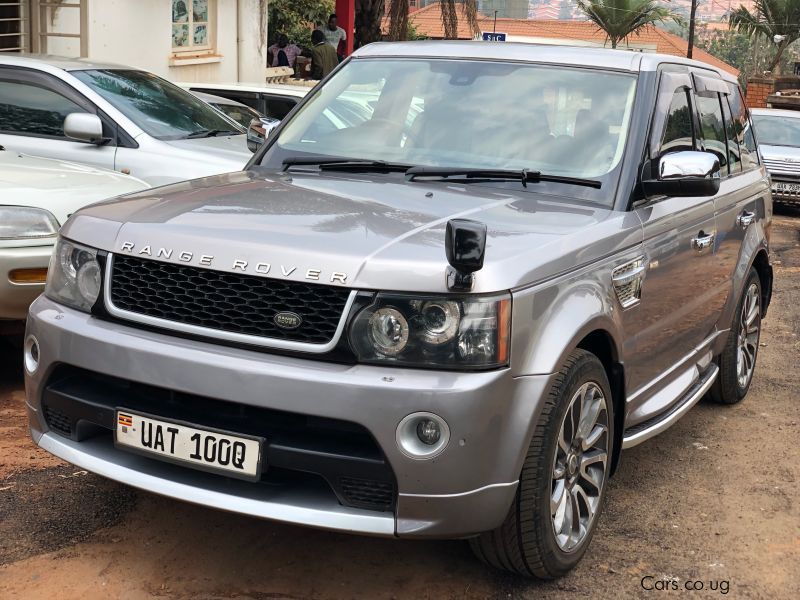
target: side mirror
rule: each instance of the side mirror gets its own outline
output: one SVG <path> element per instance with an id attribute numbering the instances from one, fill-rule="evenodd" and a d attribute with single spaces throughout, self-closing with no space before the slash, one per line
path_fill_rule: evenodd
<path id="1" fill-rule="evenodd" d="M 96 115 L 88 113 L 83 113 L 77 112 L 67 115 L 64 121 L 64 132 L 66 136 L 70 138 L 95 144 L 103 144 L 109 140 L 103 137 L 103 127 L 101 119 Z"/>
<path id="2" fill-rule="evenodd" d="M 275 119 L 268 117 L 255 118 L 251 121 L 247 131 L 247 145 L 249 150 L 254 153 L 258 150 L 260 146 L 264 144 L 267 138 L 280 124 L 280 120 Z"/>
<path id="3" fill-rule="evenodd" d="M 448 262 L 452 268 L 447 274 L 447 282 L 449 290 L 468 291 L 472 289 L 473 281 L 473 273 L 483 268 L 487 235 L 487 226 L 480 222 L 464 219 L 452 219 L 447 223 L 446 230 L 445 250 Z"/>
<path id="4" fill-rule="evenodd" d="M 657 179 L 642 182 L 644 191 L 647 196 L 663 195 L 679 197 L 714 196 L 720 189 L 720 163 L 718 157 L 711 152 L 695 151 L 680 151 L 665 154 L 657 162 Z"/>

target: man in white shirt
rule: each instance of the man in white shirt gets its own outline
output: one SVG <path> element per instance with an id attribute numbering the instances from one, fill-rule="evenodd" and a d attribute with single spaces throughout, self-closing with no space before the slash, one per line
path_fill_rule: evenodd
<path id="1" fill-rule="evenodd" d="M 337 53 L 341 59 L 345 50 L 340 51 L 340 43 L 346 40 L 346 32 L 340 27 L 338 27 L 338 20 L 336 14 L 331 14 L 327 23 L 327 26 L 322 28 L 327 43 L 331 45 Z"/>

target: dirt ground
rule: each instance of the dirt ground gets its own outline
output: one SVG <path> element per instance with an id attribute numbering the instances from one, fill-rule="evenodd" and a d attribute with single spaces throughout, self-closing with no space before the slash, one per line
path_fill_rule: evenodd
<path id="1" fill-rule="evenodd" d="M 610 487 L 608 503 L 592 545 L 578 569 L 560 581 L 544 583 L 526 581 L 490 571 L 473 559 L 465 543 L 392 541 L 336 534 L 251 519 L 157 497 L 97 477 L 56 460 L 34 447 L 27 436 L 20 367 L 9 345 L 0 350 L 0 598 L 251 598 L 256 600 L 327 598 L 590 598 L 669 597 L 800 598 L 800 372 L 800 326 L 800 211 L 777 216 L 773 236 L 776 282 L 774 300 L 764 327 L 758 369 L 748 399 L 735 407 L 721 407 L 702 402 L 675 426 L 653 440 L 626 452 Z"/>

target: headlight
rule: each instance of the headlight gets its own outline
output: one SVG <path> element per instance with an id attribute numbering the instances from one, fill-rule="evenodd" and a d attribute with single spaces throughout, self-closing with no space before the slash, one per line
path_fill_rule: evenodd
<path id="1" fill-rule="evenodd" d="M 51 237 L 57 234 L 59 226 L 57 221 L 51 213 L 43 209 L 19 206 L 0 206 L 0 239 L 23 239 Z"/>
<path id="2" fill-rule="evenodd" d="M 76 244 L 68 240 L 60 238 L 51 259 L 45 290 L 45 294 L 48 298 L 65 305 L 82 311 L 89 312 L 99 296 L 101 289 L 101 275 L 100 266 L 97 260 L 97 250 Z"/>
<path id="3" fill-rule="evenodd" d="M 379 293 L 371 305 L 361 310 L 354 318 L 350 330 L 350 343 L 361 362 L 381 363 L 449 369 L 484 369 L 508 365 L 510 326 L 510 298 L 507 294 L 495 296 L 429 297 Z"/>

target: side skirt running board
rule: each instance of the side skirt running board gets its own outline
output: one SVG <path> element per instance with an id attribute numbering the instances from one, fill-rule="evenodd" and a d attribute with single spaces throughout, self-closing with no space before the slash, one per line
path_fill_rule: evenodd
<path id="1" fill-rule="evenodd" d="M 714 382 L 719 372 L 718 366 L 712 363 L 697 382 L 693 384 L 685 394 L 682 399 L 665 412 L 625 430 L 623 436 L 622 448 L 626 449 L 637 445 L 655 436 L 669 428 L 692 408 L 704 395 Z"/>

